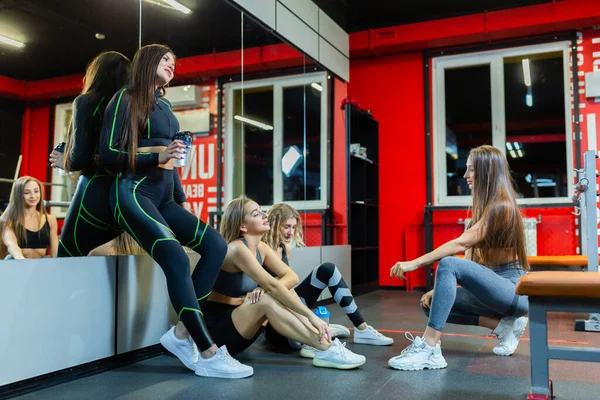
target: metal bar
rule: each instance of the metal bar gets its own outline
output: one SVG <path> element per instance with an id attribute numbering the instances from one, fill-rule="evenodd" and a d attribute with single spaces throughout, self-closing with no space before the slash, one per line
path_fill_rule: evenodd
<path id="1" fill-rule="evenodd" d="M 584 153 L 585 174 L 589 182 L 588 187 L 585 193 L 586 223 L 586 253 L 588 257 L 588 266 L 587 270 L 591 272 L 598 272 L 598 236 L 597 213 L 596 171 L 596 163 L 597 157 L 595 151 L 589 150 Z"/>
<path id="2" fill-rule="evenodd" d="M 530 335 L 530 344 L 531 388 L 531 393 L 538 394 L 549 395 L 549 366 L 548 357 L 547 334 L 547 327 L 546 310 L 544 305 L 536 302 L 540 298 L 530 299 L 529 307 Z"/>
<path id="3" fill-rule="evenodd" d="M 222 209 L 222 200 L 223 192 L 222 194 L 223 177 L 222 148 L 223 111 L 222 113 L 223 105 L 223 86 L 222 79 L 217 78 L 217 133 L 216 137 L 217 153 L 217 179 L 216 208 L 219 213 Z"/>
<path id="4" fill-rule="evenodd" d="M 530 306 L 532 303 L 543 304 L 544 309 L 549 312 L 582 312 L 580 313 L 597 312 L 600 308 L 600 299 L 592 298 L 579 298 L 557 297 L 529 296 Z"/>
<path id="5" fill-rule="evenodd" d="M 565 360 L 587 362 L 600 362 L 600 348 L 569 347 L 548 347 L 548 358 L 550 359 Z"/>
<path id="6" fill-rule="evenodd" d="M 14 180 L 17 180 L 19 175 L 21 165 L 22 161 L 22 155 L 20 154 L 18 158 L 17 164 L 16 167 L 14 176 Z"/>
<path id="7" fill-rule="evenodd" d="M 44 201 L 44 205 L 47 207 L 62 207 L 67 208 L 70 206 L 71 202 L 65 201 Z"/>

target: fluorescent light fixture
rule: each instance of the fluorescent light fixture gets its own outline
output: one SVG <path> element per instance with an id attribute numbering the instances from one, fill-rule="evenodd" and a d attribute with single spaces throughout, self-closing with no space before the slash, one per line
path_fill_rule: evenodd
<path id="1" fill-rule="evenodd" d="M 518 157 L 521 158 L 524 156 L 524 155 L 521 149 L 518 149 L 517 152 Z"/>
<path id="2" fill-rule="evenodd" d="M 512 158 L 517 158 L 517 155 L 515 151 L 514 150 L 510 150 L 509 153 L 510 154 Z"/>
<path id="3" fill-rule="evenodd" d="M 236 116 L 235 114 L 234 119 L 257 127 L 264 130 L 273 130 L 273 126 L 256 121 L 249 118 L 237 115 Z"/>
<path id="4" fill-rule="evenodd" d="M 532 107 L 533 105 L 533 98 L 532 94 L 527 94 L 526 97 L 526 104 L 528 107 Z"/>
<path id="5" fill-rule="evenodd" d="M 190 9 L 174 0 L 164 0 L 162 1 L 168 4 L 177 10 L 185 14 L 187 14 L 191 13 L 191 10 Z"/>
<path id="6" fill-rule="evenodd" d="M 291 146 L 286 152 L 282 158 L 282 172 L 287 176 L 289 176 L 299 163 L 302 158 L 302 156 L 297 146 Z"/>
<path id="7" fill-rule="evenodd" d="M 312 83 L 311 86 L 312 87 L 317 90 L 321 92 L 323 89 L 321 85 L 317 83 Z"/>
<path id="8" fill-rule="evenodd" d="M 24 46 L 24 43 L 9 38 L 4 36 L 0 35 L 0 43 L 3 43 L 14 46 L 15 47 L 20 48 Z"/>
<path id="9" fill-rule="evenodd" d="M 190 9 L 174 0 L 145 0 L 145 1 L 154 5 L 170 9 L 179 11 L 185 14 L 187 14 L 192 13 Z"/>
<path id="10" fill-rule="evenodd" d="M 527 87 L 530 87 L 531 85 L 530 63 L 530 61 L 529 60 L 530 59 L 526 58 L 522 60 L 523 74 L 524 78 L 524 82 Z"/>
<path id="11" fill-rule="evenodd" d="M 513 147 L 511 143 L 510 142 L 506 142 L 506 144 L 507 150 L 512 151 L 513 149 Z"/>
<path id="12" fill-rule="evenodd" d="M 519 150 L 521 147 L 519 143 L 518 142 L 514 142 L 514 148 L 517 150 Z"/>

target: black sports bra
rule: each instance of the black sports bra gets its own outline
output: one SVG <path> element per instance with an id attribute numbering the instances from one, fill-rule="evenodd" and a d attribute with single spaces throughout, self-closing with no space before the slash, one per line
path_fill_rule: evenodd
<path id="1" fill-rule="evenodd" d="M 285 244 L 284 243 L 280 243 L 280 245 L 282 249 L 282 260 L 285 264 L 289 266 L 289 261 L 287 256 Z"/>
<path id="2" fill-rule="evenodd" d="M 255 289 L 258 285 L 252 278 L 242 271 L 232 272 L 225 271 L 221 269 L 214 286 L 212 290 L 227 296 L 241 298 L 245 297 L 247 293 Z M 262 266 L 262 258 L 257 247 L 256 252 L 256 259 Z M 248 247 L 248 245 L 244 238 L 239 239 Z"/>
<path id="3" fill-rule="evenodd" d="M 18 242 L 19 248 L 36 249 L 45 249 L 48 247 L 50 239 L 50 229 L 47 217 L 46 218 L 46 222 L 39 231 L 31 231 L 26 228 L 26 243 L 20 240 Z"/>

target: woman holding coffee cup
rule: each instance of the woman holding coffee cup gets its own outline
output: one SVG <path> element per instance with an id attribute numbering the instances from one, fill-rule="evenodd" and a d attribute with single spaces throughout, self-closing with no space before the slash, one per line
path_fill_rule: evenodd
<path id="1" fill-rule="evenodd" d="M 174 161 L 181 158 L 190 146 L 179 140 L 173 140 L 179 129 L 179 124 L 171 109 L 171 103 L 163 97 L 165 88 L 174 77 L 175 57 L 171 49 L 157 44 L 141 47 L 134 56 L 130 83 L 113 97 L 107 108 L 102 131 L 100 150 L 101 163 L 117 175 L 110 192 L 110 206 L 117 221 L 163 269 L 172 303 L 181 322 L 161 337 L 161 343 L 199 376 L 230 378 L 242 378 L 252 375 L 253 370 L 232 358 L 224 347 L 218 349 L 206 327 L 201 309 L 214 284 L 227 251 L 226 243 L 218 232 L 178 205 L 173 198 L 174 176 Z M 183 244 L 202 255 L 191 277 L 189 259 L 183 248 Z"/>

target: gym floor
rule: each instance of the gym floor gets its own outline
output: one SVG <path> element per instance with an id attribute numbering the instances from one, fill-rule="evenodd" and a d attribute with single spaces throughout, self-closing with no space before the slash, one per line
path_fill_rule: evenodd
<path id="1" fill-rule="evenodd" d="M 60 385 L 19 397 L 19 399 L 94 399 L 125 399 L 129 400 L 166 399 L 306 399 L 310 398 L 411 399 L 503 399 L 525 399 L 530 388 L 529 339 L 526 331 L 515 354 L 510 357 L 495 356 L 491 351 L 497 342 L 485 328 L 448 325 L 442 340 L 442 351 L 449 365 L 445 370 L 409 372 L 397 371 L 387 367 L 387 360 L 397 354 L 409 344 L 404 334 L 407 330 L 419 336 L 428 322 L 418 307 L 421 292 L 411 292 L 378 290 L 355 298 L 367 322 L 396 341 L 391 347 L 382 347 L 352 344 L 352 336 L 346 340 L 350 349 L 367 357 L 367 363 L 357 370 L 343 371 L 313 367 L 310 359 L 302 359 L 297 353 L 279 353 L 270 348 L 261 337 L 253 346 L 236 358 L 254 367 L 254 377 L 238 380 L 227 380 L 197 377 L 174 357 L 165 355 L 107 372 Z M 585 363 L 566 361 L 550 361 L 550 375 L 554 381 L 554 392 L 558 399 L 594 399 L 600 392 L 600 363 Z M 550 317 L 549 340 L 560 346 L 600 347 L 600 333 L 574 332 L 574 319 L 586 317 L 581 314 L 552 313 Z M 331 322 L 352 326 L 336 304 L 327 305 L 332 314 Z"/>

